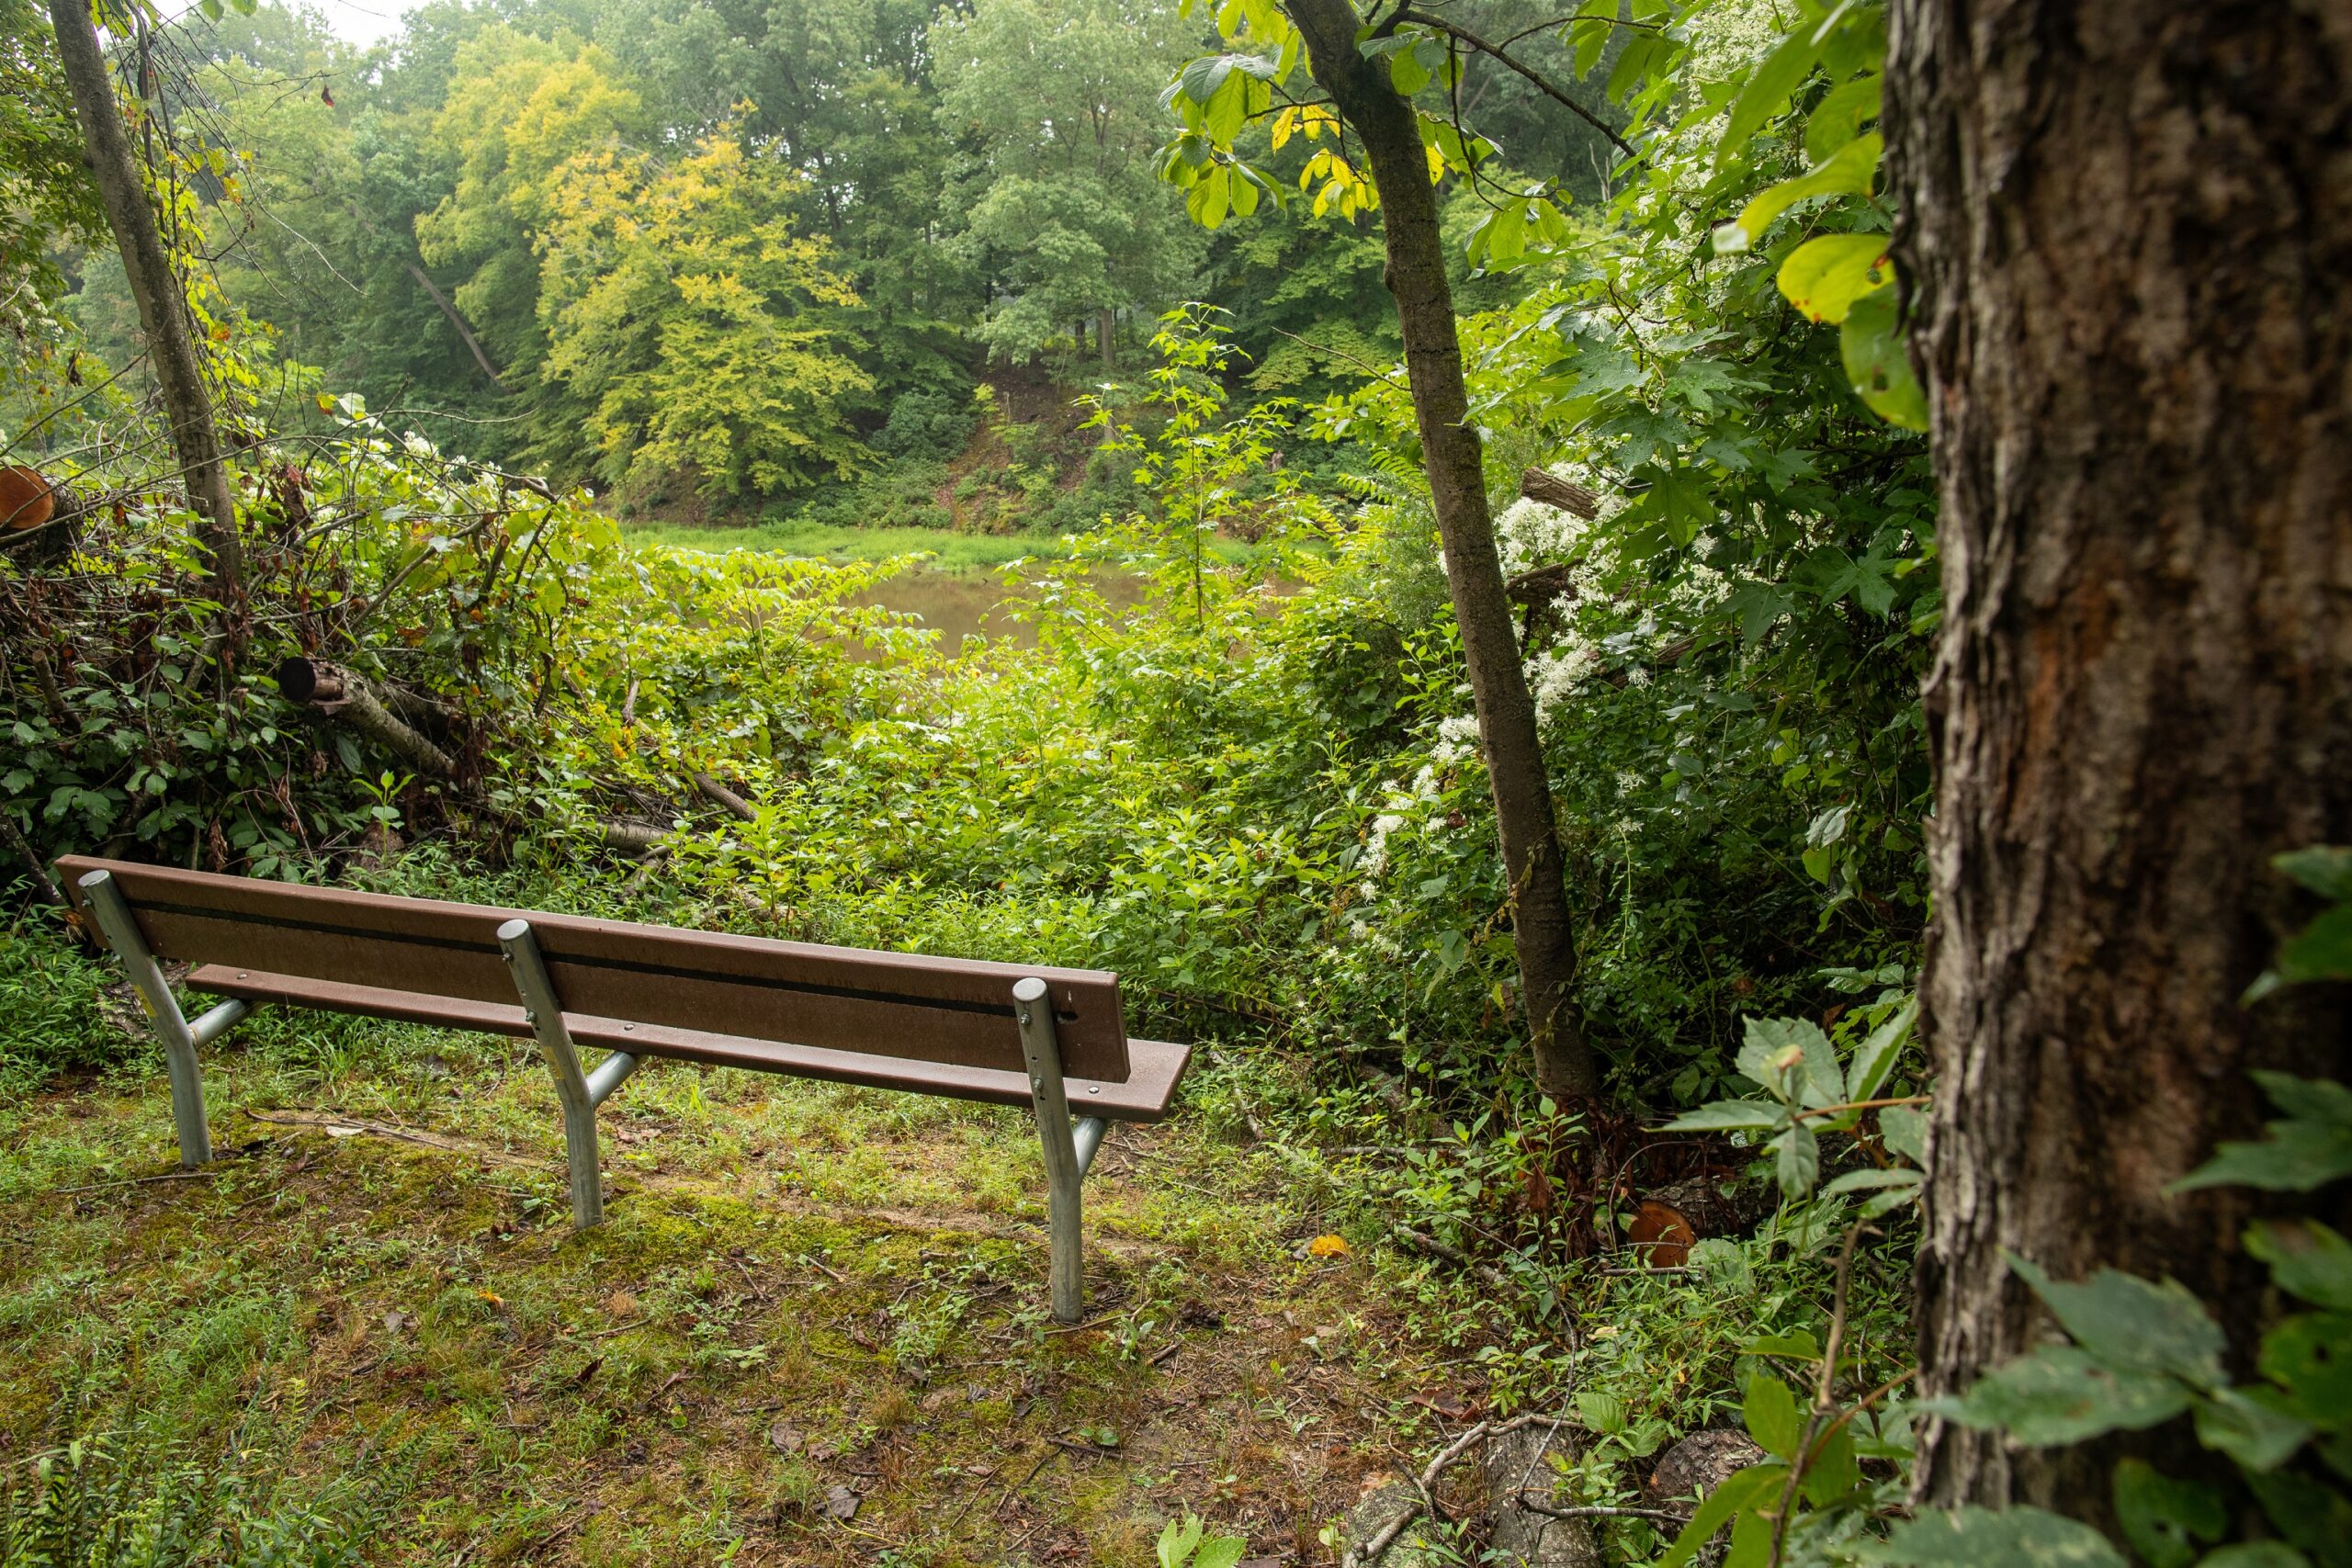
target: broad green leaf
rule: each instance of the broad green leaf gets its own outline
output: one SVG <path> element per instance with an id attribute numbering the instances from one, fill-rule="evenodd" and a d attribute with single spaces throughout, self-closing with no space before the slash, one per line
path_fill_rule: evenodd
<path id="1" fill-rule="evenodd" d="M 2266 1220 L 2254 1223 L 2244 1237 L 2248 1253 L 2270 1266 L 2272 1282 L 2282 1291 L 2315 1306 L 2352 1312 L 2352 1243 L 2325 1224 L 2305 1220 Z"/>
<path id="2" fill-rule="evenodd" d="M 2289 1317 L 2263 1336 L 2257 1369 L 2288 1393 L 2298 1414 L 2314 1422 L 2341 1423 L 2352 1418 L 2352 1314 L 2313 1313 Z"/>
<path id="3" fill-rule="evenodd" d="M 2280 948 L 2275 968 L 2279 983 L 2291 984 L 2352 978 L 2352 905 L 2343 905 L 2323 913 Z"/>
<path id="4" fill-rule="evenodd" d="M 1758 1100 L 1728 1100 L 1713 1102 L 1684 1112 L 1659 1131 L 1680 1132 L 1750 1129 L 1764 1130 L 1781 1126 L 1788 1121 L 1791 1113 L 1787 1109 L 1772 1102 Z"/>
<path id="5" fill-rule="evenodd" d="M 1863 1543 L 1857 1554 L 1861 1562 L 1929 1568 L 2127 1568 L 2126 1560 L 2103 1536 L 2087 1525 L 2028 1506 L 1996 1510 L 1970 1506 L 1950 1512 L 1933 1511 L 1895 1526 L 1886 1541 Z"/>
<path id="6" fill-rule="evenodd" d="M 1866 1168 L 1846 1172 L 1836 1178 L 1822 1190 L 1825 1196 L 1834 1196 L 1845 1193 L 1898 1187 L 1911 1188 L 1918 1186 L 1923 1179 L 1923 1173 L 1910 1167 L 1896 1167 L 1884 1169 Z"/>
<path id="7" fill-rule="evenodd" d="M 2311 1568 L 2311 1562 L 2302 1551 L 2282 1542 L 2263 1541 L 2238 1543 L 2218 1549 L 2199 1560 L 2198 1568 Z"/>
<path id="8" fill-rule="evenodd" d="M 1744 1294 L 1753 1289 L 1754 1279 L 1745 1253 L 1736 1242 L 1719 1237 L 1701 1238 L 1690 1250 L 1689 1260 L 1713 1289 Z"/>
<path id="9" fill-rule="evenodd" d="M 1848 1096 L 1854 1101 L 1863 1101 L 1874 1098 L 1886 1080 L 1905 1043 L 1909 1040 L 1917 1017 L 1917 1000 L 1915 994 L 1874 1030 L 1856 1050 L 1848 1070 Z"/>
<path id="10" fill-rule="evenodd" d="M 1865 125 L 1880 117 L 1883 75 L 1874 73 L 1845 82 L 1823 96 L 1807 118 L 1804 146 L 1809 161 L 1818 164 L 1861 132 Z"/>
<path id="11" fill-rule="evenodd" d="M 2044 1447 L 2075 1443 L 2110 1430 L 2145 1428 L 2169 1419 L 2190 1407 L 2189 1393 L 2176 1381 L 2159 1374 L 2115 1371 L 2073 1346 L 2041 1346 L 1983 1376 L 1962 1397 L 1927 1402 L 1927 1407 L 1968 1427 L 2005 1431 L 2027 1446 Z"/>
<path id="12" fill-rule="evenodd" d="M 1759 1372 L 1750 1380 L 1743 1399 L 1743 1420 L 1752 1438 L 1769 1453 L 1783 1461 L 1793 1457 L 1802 1435 L 1802 1419 L 1795 1396 L 1787 1384 L 1773 1375 Z"/>
<path id="13" fill-rule="evenodd" d="M 2293 1120 L 2317 1122 L 2352 1130 L 2352 1086 L 2328 1079 L 2308 1079 L 2276 1071 L 2257 1069 L 2250 1074 L 2278 1111 Z"/>
<path id="14" fill-rule="evenodd" d="M 1811 1190 L 1818 1179 L 1820 1156 L 1817 1136 L 1809 1126 L 1799 1121 L 1770 1142 L 1775 1156 L 1775 1178 L 1785 1198 L 1797 1198 Z"/>
<path id="15" fill-rule="evenodd" d="M 2312 1568 L 2312 1561 L 2287 1544 L 2274 1540 L 2243 1540 L 2233 1547 L 2224 1547 L 2219 1551 L 2208 1551 L 2197 1561 L 2197 1568 Z"/>
<path id="16" fill-rule="evenodd" d="M 2270 1470 L 2285 1462 L 2312 1434 L 2310 1424 L 2276 1405 L 2282 1397 L 2262 1388 L 2223 1389 L 2194 1407 L 2196 1431 L 2201 1444 L 2229 1456 L 2248 1470 Z"/>
<path id="17" fill-rule="evenodd" d="M 1801 25 L 1786 38 L 1752 71 L 1733 107 L 1717 148 L 1716 160 L 1718 166 L 1736 154 L 1771 116 L 1780 111 L 1812 71 L 1821 53 L 1821 41 L 1815 27 Z"/>
<path id="18" fill-rule="evenodd" d="M 2243 1185 L 2268 1190 L 2308 1191 L 2352 1174 L 2352 1130 L 2315 1120 L 2289 1120 L 2267 1122 L 2268 1138 L 2260 1143 L 2235 1141 L 2221 1143 L 2212 1158 L 2166 1189 L 2173 1193 L 2222 1185 Z"/>
<path id="19" fill-rule="evenodd" d="M 1849 1422 L 1815 1446 L 1800 1486 L 1804 1497 L 1817 1507 L 1826 1506 L 1850 1492 L 1860 1481 Z"/>
<path id="20" fill-rule="evenodd" d="M 1783 262 L 1776 278 L 1781 293 L 1810 321 L 1842 322 L 1855 300 L 1893 282 L 1893 268 L 1886 255 L 1886 235 L 1861 233 L 1820 236 L 1800 244 Z"/>
<path id="21" fill-rule="evenodd" d="M 2352 1568 L 2352 1499 L 2337 1489 L 2290 1470 L 2245 1472 L 2245 1479 L 2273 1524 L 2288 1541 L 2313 1556 L 2326 1568 Z"/>
<path id="22" fill-rule="evenodd" d="M 1749 1016 L 1743 1020 L 1743 1043 L 1736 1063 L 1740 1072 L 1773 1094 L 1816 1108 L 1841 1102 L 1844 1089 L 1843 1073 L 1832 1046 L 1821 1030 L 1808 1020 L 1787 1018 L 1767 1019 Z"/>
<path id="23" fill-rule="evenodd" d="M 1883 146 L 1880 133 L 1871 132 L 1856 138 L 1807 174 L 1770 186 L 1752 198 L 1732 223 L 1720 226 L 1713 231 L 1713 248 L 1719 255 L 1745 252 L 1759 238 L 1773 220 L 1793 205 L 1817 197 L 1870 194 Z"/>
<path id="24" fill-rule="evenodd" d="M 2011 1268 L 2050 1308 L 2075 1344 L 2105 1365 L 2120 1371 L 2175 1375 L 2201 1389 L 2220 1385 L 2226 1337 L 2201 1303 L 2176 1280 L 2155 1283 L 2113 1269 L 2099 1269 L 2085 1282 L 2054 1281 L 2030 1261 L 2007 1253 Z"/>
<path id="25" fill-rule="evenodd" d="M 1879 1112 L 1880 1132 L 1886 1147 L 1923 1167 L 1927 1164 L 1926 1148 L 1928 1123 L 1927 1116 L 1920 1110 L 1905 1107 L 1894 1107 Z"/>
<path id="26" fill-rule="evenodd" d="M 1734 1515 L 1776 1501 L 1787 1473 L 1785 1465 L 1776 1462 L 1755 1465 L 1733 1473 L 1702 1502 L 1660 1562 L 1658 1568 L 1683 1568 Z"/>
<path id="27" fill-rule="evenodd" d="M 1893 425 L 1917 431 L 1928 429 L 1928 411 L 1925 393 L 1913 371 L 1899 326 L 1896 289 L 1883 288 L 1856 299 L 1848 310 L 1840 330 L 1840 353 L 1849 379 L 1866 406 Z"/>
<path id="28" fill-rule="evenodd" d="M 2228 1523 L 2221 1495 L 2199 1481 L 2172 1479 L 2139 1459 L 2125 1459 L 2117 1465 L 2113 1480 L 2113 1500 L 2118 1520 L 2129 1542 L 2151 1568 L 2188 1568 L 2195 1562 L 2200 1544 L 2217 1540 Z"/>
<path id="29" fill-rule="evenodd" d="M 2271 862 L 2273 867 L 2288 875 L 2311 891 L 2336 902 L 2352 901 L 2352 846 L 2316 846 L 2276 855 Z"/>

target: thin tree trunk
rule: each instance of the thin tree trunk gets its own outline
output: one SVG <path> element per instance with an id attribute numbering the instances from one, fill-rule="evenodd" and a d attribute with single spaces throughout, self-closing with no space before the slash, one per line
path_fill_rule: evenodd
<path id="1" fill-rule="evenodd" d="M 1288 9 L 1306 39 L 1312 73 L 1360 136 L 1379 191 L 1387 254 L 1386 282 L 1396 299 L 1414 407 L 1486 757 L 1511 898 L 1517 955 L 1537 1078 L 1544 1091 L 1562 1100 L 1587 1099 L 1598 1089 L 1598 1070 L 1573 1005 L 1577 955 L 1547 774 L 1488 511 L 1480 440 L 1468 420 L 1466 392 L 1434 193 L 1414 112 L 1355 45 L 1360 20 L 1350 0 L 1289 0 Z"/>
<path id="2" fill-rule="evenodd" d="M 2238 1005 L 2283 931 L 2309 914 L 2264 863 L 2282 849 L 2352 837 L 2352 225 L 2343 169 L 2352 130 L 2352 21 L 2329 0 L 2180 6 L 2174 0 L 1893 0 L 1886 103 L 1898 257 L 1913 297 L 1912 341 L 1932 408 L 1946 623 L 1927 695 L 1938 792 L 1929 836 L 1935 904 L 1920 1020 L 1938 1068 L 1918 1303 L 1924 1391 L 1949 1393 L 2036 1337 L 2042 1317 L 2002 1260 L 2007 1247 L 2067 1280 L 2102 1265 L 2178 1279 L 2213 1306 L 2244 1351 L 2265 1309 L 2261 1278 L 2236 1244 L 2257 1197 L 2241 1189 L 2167 1199 L 2164 1186 L 2260 1120 L 2249 1067 L 2352 1077 L 2352 1021 L 2341 990 Z M 1998 1438 L 1931 1424 L 1916 1476 L 1928 1503 L 2033 1501 L 2097 1519 L 2121 1442 L 2011 1450 Z M 2131 1444 L 2186 1443 L 2178 1424 Z"/>
<path id="3" fill-rule="evenodd" d="M 1114 369 L 1115 361 L 1115 313 L 1112 306 L 1100 307 L 1097 312 L 1097 336 L 1102 367 L 1106 371 Z"/>
<path id="4" fill-rule="evenodd" d="M 423 288 L 458 335 L 485 376 L 503 391 L 507 389 L 499 373 L 464 319 L 424 270 L 415 262 L 406 262 L 404 265 L 416 282 Z"/>
<path id="5" fill-rule="evenodd" d="M 181 287 L 162 242 L 107 75 L 87 0 L 49 0 L 59 54 L 84 136 L 85 157 L 116 237 L 160 388 L 191 507 L 208 520 L 199 539 L 209 558 L 213 596 L 227 604 L 238 591 L 242 577 L 242 555 L 232 494 Z"/>

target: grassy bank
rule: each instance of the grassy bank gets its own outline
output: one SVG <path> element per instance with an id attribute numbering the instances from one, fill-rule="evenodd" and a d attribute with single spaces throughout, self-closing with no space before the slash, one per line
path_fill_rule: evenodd
<path id="1" fill-rule="evenodd" d="M 1163 1128 L 1116 1131 L 1088 1185 L 1091 1321 L 1069 1332 L 1045 1314 L 1042 1162 L 1027 1120 L 1014 1112 L 669 1064 L 643 1073 L 602 1113 L 611 1221 L 587 1235 L 569 1226 L 555 1102 L 527 1043 L 319 1016 L 261 1015 L 206 1065 L 220 1161 L 197 1175 L 175 1173 L 161 1057 L 87 1016 L 76 1060 L 113 1062 L 12 1098 L 0 1123 L 0 1466 L 83 1437 L 79 1467 L 52 1461 L 51 1485 L 127 1518 L 175 1513 L 299 1544 L 303 1562 L 964 1563 L 1146 1561 L 1161 1521 L 1190 1510 L 1214 1517 L 1261 1552 L 1302 1557 L 1420 1413 L 1404 1395 L 1439 1386 L 1360 1257 L 1312 1258 L 1301 1245 L 1334 1221 L 1198 1111 Z"/>

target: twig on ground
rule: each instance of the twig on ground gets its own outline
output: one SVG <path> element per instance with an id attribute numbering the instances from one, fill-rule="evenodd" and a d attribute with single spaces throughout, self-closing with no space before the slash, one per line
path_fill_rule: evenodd
<path id="1" fill-rule="evenodd" d="M 1351 1547 L 1341 1560 L 1340 1568 L 1361 1568 L 1378 1560 L 1403 1531 L 1426 1507 L 1435 1516 L 1432 1490 L 1444 1472 L 1481 1441 L 1514 1431 L 1540 1420 L 1556 1419 L 1530 1412 L 1500 1422 L 1479 1421 L 1433 1457 L 1419 1476 L 1411 1478 L 1421 1500 L 1408 1503 L 1404 1511 L 1359 1547 Z"/>
<path id="2" fill-rule="evenodd" d="M 1634 1517 L 1658 1520 L 1680 1525 L 1690 1523 L 1690 1516 L 1664 1509 L 1627 1506 L 1584 1505 L 1563 1507 L 1542 1501 L 1532 1495 L 1523 1492 L 1516 1498 L 1520 1506 L 1531 1511 L 1548 1517 L 1564 1519 L 1591 1517 Z"/>
<path id="3" fill-rule="evenodd" d="M 25 1196 L 59 1196 L 84 1193 L 150 1183 L 209 1178 L 218 1174 L 217 1168 L 208 1168 L 192 1170 L 184 1170 L 51 1190 L 41 1193 Z"/>

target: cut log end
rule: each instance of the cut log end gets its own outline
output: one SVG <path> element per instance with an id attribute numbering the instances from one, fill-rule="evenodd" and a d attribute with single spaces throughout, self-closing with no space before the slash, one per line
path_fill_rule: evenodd
<path id="1" fill-rule="evenodd" d="M 55 513 L 56 500 L 52 486 L 36 470 L 21 464 L 0 468 L 0 533 L 22 532 L 46 525 Z"/>
<path id="2" fill-rule="evenodd" d="M 342 700 L 345 694 L 343 673 L 336 666 L 301 657 L 291 657 L 281 661 L 275 673 L 281 692 L 288 700 L 298 703 L 331 703 Z"/>

